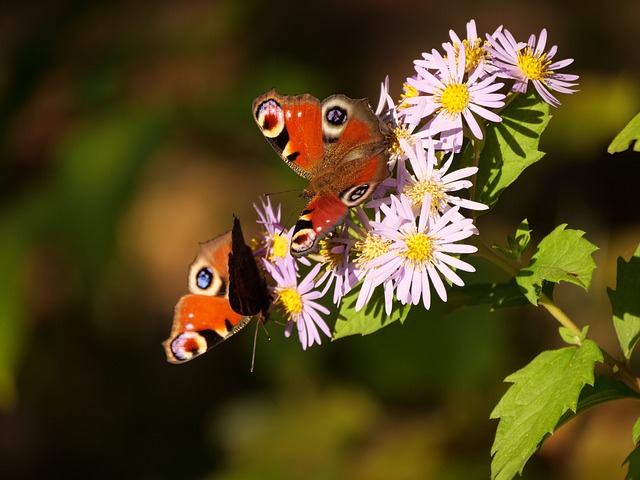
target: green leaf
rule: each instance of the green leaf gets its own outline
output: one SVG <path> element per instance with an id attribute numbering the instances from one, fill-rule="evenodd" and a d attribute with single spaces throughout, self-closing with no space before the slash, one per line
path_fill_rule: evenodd
<path id="1" fill-rule="evenodd" d="M 493 311 L 502 308 L 511 308 L 529 305 L 528 301 L 523 295 L 521 290 L 513 278 L 509 282 L 505 283 L 481 284 L 472 284 L 459 288 L 453 289 L 450 294 L 448 302 L 460 306 L 471 306 L 490 305 Z"/>
<path id="2" fill-rule="evenodd" d="M 640 480 L 640 445 L 636 445 L 634 449 L 625 460 L 622 465 L 628 464 L 628 470 L 624 480 Z"/>
<path id="3" fill-rule="evenodd" d="M 589 327 L 587 324 L 582 330 L 580 335 L 575 335 L 572 331 L 565 327 L 559 327 L 559 332 L 562 339 L 567 343 L 571 345 L 581 345 L 585 338 L 588 332 Z"/>
<path id="4" fill-rule="evenodd" d="M 640 439 L 640 417 L 639 417 L 634 424 L 634 425 L 632 429 L 632 439 L 635 445 L 636 444 L 637 444 Z"/>
<path id="5" fill-rule="evenodd" d="M 334 327 L 333 340 L 355 334 L 366 335 L 370 334 L 398 320 L 404 322 L 410 309 L 410 305 L 402 305 L 395 301 L 391 316 L 387 316 L 384 306 L 384 295 L 381 288 L 377 288 L 368 303 L 358 312 L 355 311 L 355 306 L 360 289 L 351 292 L 344 298 L 336 323 Z"/>
<path id="6" fill-rule="evenodd" d="M 589 409 L 607 402 L 626 399 L 640 400 L 640 395 L 629 387 L 624 383 L 608 376 L 601 376 L 596 378 L 593 385 L 586 385 L 580 394 L 576 411 L 569 411 L 565 412 L 559 421 L 556 429 L 579 414 Z"/>
<path id="7" fill-rule="evenodd" d="M 613 312 L 613 323 L 625 358 L 629 359 L 640 335 L 640 244 L 627 264 L 622 258 L 618 258 L 617 267 L 616 290 L 607 289 Z"/>
<path id="8" fill-rule="evenodd" d="M 528 220 L 524 219 L 519 226 L 516 232 L 515 238 L 508 236 L 507 239 L 507 247 L 506 249 L 496 244 L 493 245 L 493 248 L 498 250 L 506 256 L 514 260 L 520 260 L 528 248 L 531 240 L 531 231 L 529 228 Z"/>
<path id="9" fill-rule="evenodd" d="M 503 190 L 513 183 L 522 173 L 526 168 L 540 160 L 545 154 L 538 150 L 539 138 L 550 120 L 549 105 L 539 99 L 533 92 L 516 98 L 501 111 L 502 122 L 490 125 L 487 129 L 483 148 L 478 159 L 478 165 L 479 169 L 476 180 L 476 190 L 479 196 L 475 199 L 491 207 L 495 204 Z"/>
<path id="10" fill-rule="evenodd" d="M 562 281 L 573 283 L 587 290 L 591 282 L 592 273 L 596 266 L 591 254 L 598 248 L 583 238 L 584 232 L 579 230 L 565 230 L 566 225 L 560 225 L 542 240 L 531 260 L 530 265 L 519 272 L 516 281 L 532 304 L 536 306 L 545 282 L 558 283 Z"/>
<path id="11" fill-rule="evenodd" d="M 638 141 L 640 138 L 640 113 L 634 117 L 614 139 L 608 147 L 608 153 L 612 154 L 615 153 L 625 151 L 631 147 L 633 147 L 633 151 L 640 152 L 640 142 Z"/>
<path id="12" fill-rule="evenodd" d="M 563 414 L 569 410 L 576 411 L 580 393 L 585 385 L 592 385 L 594 381 L 593 371 L 596 362 L 602 362 L 602 354 L 596 344 L 590 340 L 585 340 L 581 347 L 568 347 L 553 351 L 546 351 L 537 356 L 530 364 L 505 379 L 512 384 L 491 414 L 491 418 L 500 418 L 492 451 L 492 478 L 503 480 L 510 479 L 521 472 L 526 462 L 535 451 L 546 435 L 554 431 Z"/>

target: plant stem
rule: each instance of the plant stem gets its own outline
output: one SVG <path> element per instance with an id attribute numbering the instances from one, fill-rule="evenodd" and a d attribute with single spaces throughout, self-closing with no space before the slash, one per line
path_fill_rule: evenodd
<path id="1" fill-rule="evenodd" d="M 543 306 L 561 325 L 570 331 L 570 332 L 578 337 L 581 337 L 582 332 L 568 316 L 548 297 L 542 292 L 539 299 L 539 305 Z"/>
<path id="2" fill-rule="evenodd" d="M 572 321 L 566 313 L 553 302 L 554 301 L 542 292 L 537 303 L 546 309 L 554 319 L 578 338 L 582 337 L 582 332 L 578 326 Z M 614 372 L 619 374 L 626 384 L 635 391 L 640 393 L 640 379 L 633 374 L 625 363 L 618 360 L 598 345 L 602 353 L 604 362 L 610 366 Z M 509 275 L 515 278 L 518 273 L 518 268 L 513 265 L 495 251 L 479 240 L 477 245 L 482 256 Z"/>
<path id="3" fill-rule="evenodd" d="M 475 242 L 478 247 L 480 255 L 482 256 L 502 270 L 510 276 L 514 278 L 518 275 L 518 268 L 507 261 L 504 257 L 500 255 L 493 249 L 489 247 L 481 241 Z"/>

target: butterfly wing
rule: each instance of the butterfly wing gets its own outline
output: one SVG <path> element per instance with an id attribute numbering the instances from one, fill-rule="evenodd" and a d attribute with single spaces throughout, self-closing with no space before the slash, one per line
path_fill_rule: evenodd
<path id="1" fill-rule="evenodd" d="M 175 307 L 173 324 L 170 336 L 163 344 L 167 358 L 170 363 L 183 363 L 199 356 L 220 343 L 241 329 L 250 321 L 250 317 L 236 313 L 231 307 L 227 297 L 190 294 L 181 297 Z"/>
<path id="2" fill-rule="evenodd" d="M 278 94 L 274 89 L 256 98 L 253 103 L 254 118 L 264 136 L 283 159 L 296 173 L 308 179 L 313 178 L 317 169 L 321 166 L 323 158 L 322 119 L 322 113 L 319 99 L 307 94 L 296 96 L 286 96 Z"/>
<path id="3" fill-rule="evenodd" d="M 260 314 L 263 321 L 268 317 L 268 310 L 271 302 L 271 298 L 267 290 L 264 278 L 261 276 L 251 249 L 245 243 L 239 220 L 235 217 L 232 232 L 232 252 L 229 257 L 229 301 L 232 309 L 239 314 L 250 316 Z"/>
<path id="4" fill-rule="evenodd" d="M 369 199 L 377 187 L 390 174 L 388 166 L 389 155 L 384 136 L 380 130 L 378 119 L 369 107 L 366 99 L 354 100 L 342 95 L 333 95 L 322 102 L 322 124 L 324 144 L 324 165 L 311 180 L 308 190 L 314 194 L 295 225 L 291 243 L 291 253 L 295 256 L 302 256 L 318 250 L 318 242 L 337 226 L 343 222 L 350 208 L 360 204 Z"/>
<path id="5" fill-rule="evenodd" d="M 188 283 L 190 294 L 181 297 L 175 307 L 172 329 L 169 338 L 163 343 L 168 361 L 172 363 L 182 363 L 197 357 L 235 333 L 247 324 L 251 317 L 235 312 L 230 303 L 228 295 L 230 282 L 229 267 L 229 260 L 232 249 L 232 232 L 230 231 L 200 245 L 198 254 L 190 266 Z"/>
<path id="6" fill-rule="evenodd" d="M 295 226 L 291 246 L 291 253 L 295 256 L 301 256 L 317 251 L 319 241 L 344 220 L 349 208 L 361 204 L 371 196 L 377 187 L 390 174 L 388 166 L 389 155 L 384 136 L 380 129 L 379 119 L 370 108 L 366 99 L 355 100 L 343 95 L 332 95 L 321 103 L 312 95 L 284 96 L 272 90 L 254 100 L 253 107 L 254 117 L 263 134 L 277 152 L 295 172 L 311 181 L 304 193 L 310 200 Z"/>

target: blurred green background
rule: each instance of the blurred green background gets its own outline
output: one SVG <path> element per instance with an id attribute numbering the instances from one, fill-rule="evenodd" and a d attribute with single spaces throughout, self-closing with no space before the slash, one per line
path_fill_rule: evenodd
<path id="1" fill-rule="evenodd" d="M 503 24 L 522 40 L 546 27 L 560 57 L 577 59 L 567 71 L 580 74 L 581 92 L 562 100 L 541 145 L 548 155 L 507 192 L 496 209 L 478 221 L 485 243 L 501 242 L 527 216 L 538 240 L 560 222 L 587 231 L 587 238 L 601 247 L 596 256 L 599 266 L 589 296 L 571 286 L 557 288 L 558 302 L 605 347 L 617 354 L 605 288 L 614 285 L 616 256 L 629 256 L 640 237 L 637 191 L 640 170 L 637 154 L 606 155 L 609 140 L 640 110 L 639 5 L 635 0 L 607 2 L 485 2 L 283 1 L 42 1 L 2 2 L 0 10 L 0 478 L 273 479 L 488 479 L 490 447 L 497 423 L 487 417 L 507 386 L 501 379 L 530 361 L 541 349 L 561 347 L 555 324 L 544 312 L 528 309 L 492 314 L 481 308 L 427 321 L 416 316 L 366 338 L 350 338 L 302 351 L 297 341 L 285 341 L 277 324 L 270 327 L 271 341 L 259 332 L 255 373 L 249 373 L 254 329 L 250 327 L 192 364 L 168 365 L 160 344 L 169 334 L 173 304 L 186 290 L 186 272 L 200 242 L 229 229 L 234 212 L 251 235 L 252 205 L 261 194 L 302 188 L 306 185 L 278 159 L 257 130 L 250 113 L 253 98 L 275 85 L 283 94 L 309 92 L 321 98 L 335 92 L 377 101 L 380 81 L 389 73 L 396 98 L 404 78 L 413 72 L 412 60 L 447 41 L 450 27 L 463 37 L 467 20 L 475 18 L 481 33 Z M 525 479 L 623 479 L 620 465 L 632 447 L 630 428 L 640 409 L 636 404 L 619 403 L 599 408 L 562 428 L 525 469 Z M 296 192 L 274 194 L 292 224 L 301 206 Z M 478 274 L 469 281 L 497 280 L 497 272 L 477 260 Z"/>

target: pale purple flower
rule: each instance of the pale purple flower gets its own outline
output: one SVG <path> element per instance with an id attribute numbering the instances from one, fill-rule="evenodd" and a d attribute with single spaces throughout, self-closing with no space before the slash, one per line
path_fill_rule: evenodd
<path id="1" fill-rule="evenodd" d="M 370 297 L 372 289 L 381 284 L 392 282 L 396 298 L 403 304 L 416 304 L 422 301 L 425 308 L 429 310 L 431 303 L 431 285 L 443 301 L 447 301 L 447 292 L 442 277 L 459 286 L 465 285 L 463 281 L 453 269 L 471 272 L 475 271 L 474 267 L 452 255 L 472 253 L 478 251 L 475 246 L 456 243 L 473 235 L 474 226 L 471 219 L 466 219 L 458 216 L 458 207 L 451 208 L 440 217 L 434 218 L 429 214 L 430 200 L 423 202 L 419 217 L 415 215 L 410 200 L 404 195 L 392 198 L 391 206 L 386 206 L 385 219 L 381 222 L 371 222 L 374 229 L 372 233 L 378 236 L 386 247 L 377 257 L 368 259 L 366 266 L 369 285 L 366 290 L 362 289 L 356 304 L 356 310 L 362 307 Z M 387 286 L 385 290 L 385 305 L 387 298 Z"/>
<path id="2" fill-rule="evenodd" d="M 417 78 L 406 80 L 421 94 L 405 101 L 410 105 L 404 112 L 409 123 L 416 123 L 422 119 L 426 119 L 426 123 L 417 136 L 434 137 L 439 134 L 441 142 L 455 152 L 460 150 L 463 137 L 463 121 L 477 139 L 483 139 L 483 132 L 476 116 L 489 121 L 498 122 L 502 119 L 489 109 L 503 107 L 505 95 L 497 92 L 504 84 L 495 82 L 495 75 L 482 78 L 483 68 L 480 64 L 467 76 L 465 72 L 465 51 L 461 48 L 457 57 L 450 48 L 446 59 L 434 49 L 432 53 L 439 70 L 435 74 L 426 69 L 417 67 L 419 74 Z"/>
<path id="3" fill-rule="evenodd" d="M 462 49 L 464 51 L 465 59 L 465 72 L 469 73 L 473 71 L 481 65 L 484 71 L 483 76 L 489 73 L 493 73 L 494 68 L 490 63 L 486 61 L 489 53 L 485 47 L 486 42 L 478 36 L 475 20 L 471 19 L 466 26 L 466 37 L 463 39 L 457 35 L 453 29 L 449 31 L 451 42 L 443 43 L 442 46 L 446 52 L 453 52 L 457 57 Z M 432 53 L 424 52 L 423 59 L 414 61 L 415 66 L 431 70 L 439 70 L 439 62 L 436 56 Z"/>
<path id="4" fill-rule="evenodd" d="M 478 167 L 467 167 L 449 172 L 455 154 L 450 154 L 444 164 L 439 168 L 432 141 L 427 141 L 426 149 L 421 146 L 413 149 L 406 141 L 401 144 L 407 153 L 409 168 L 406 161 L 399 165 L 397 177 L 397 191 L 405 194 L 411 202 L 415 212 L 419 212 L 422 207 L 423 200 L 429 195 L 431 203 L 431 216 L 440 215 L 453 206 L 457 206 L 472 210 L 485 210 L 489 208 L 484 204 L 453 195 L 450 193 L 472 187 L 472 182 L 466 178 L 476 174 Z"/>
<path id="5" fill-rule="evenodd" d="M 556 108 L 560 103 L 550 91 L 556 91 L 568 94 L 575 92 L 576 81 L 579 77 L 578 75 L 557 73 L 557 71 L 573 63 L 573 59 L 566 59 L 553 62 L 553 58 L 557 52 L 557 46 L 552 46 L 546 53 L 547 33 L 546 29 L 542 29 L 537 42 L 535 34 L 530 36 L 528 43 L 518 42 L 508 30 L 504 29 L 491 35 L 487 35 L 487 39 L 490 44 L 488 48 L 492 56 L 492 63 L 501 70 L 500 76 L 515 80 L 513 91 L 521 93 L 526 92 L 529 81 L 533 84 L 536 90 L 543 100 Z"/>
<path id="6" fill-rule="evenodd" d="M 316 289 L 314 280 L 321 268 L 321 263 L 316 264 L 300 282 L 294 263 L 282 263 L 279 268 L 268 266 L 267 268 L 277 285 L 274 289 L 274 305 L 283 312 L 288 321 L 285 330 L 285 336 L 288 338 L 296 325 L 299 339 L 304 350 L 316 343 L 321 345 L 321 339 L 318 328 L 328 337 L 331 338 L 331 331 L 320 314 L 328 314 L 330 310 L 315 301 L 322 296 L 322 292 Z"/>
<path id="7" fill-rule="evenodd" d="M 348 218 L 343 225 L 338 228 L 330 238 L 326 238 L 321 241 L 321 247 L 320 254 L 322 258 L 322 263 L 325 268 L 325 273 L 316 281 L 316 286 L 324 285 L 321 295 L 324 296 L 331 287 L 334 286 L 333 297 L 333 303 L 337 306 L 339 306 L 343 297 L 358 283 L 359 279 L 356 273 L 356 267 L 350 258 L 350 253 L 357 240 L 353 236 L 349 234 L 349 228 L 355 229 L 361 232 L 362 230 Z M 357 210 L 363 211 L 358 205 Z"/>
<path id="8" fill-rule="evenodd" d="M 397 161 L 405 157 L 404 152 L 400 146 L 399 141 L 403 139 L 412 143 L 416 141 L 412 134 L 417 125 L 410 125 L 404 121 L 404 116 L 401 112 L 403 105 L 402 100 L 397 107 L 389 93 L 389 77 L 387 76 L 381 84 L 380 98 L 375 113 L 380 119 L 384 126 L 385 133 L 389 146 L 390 157 L 389 164 L 390 169 L 393 169 Z"/>

